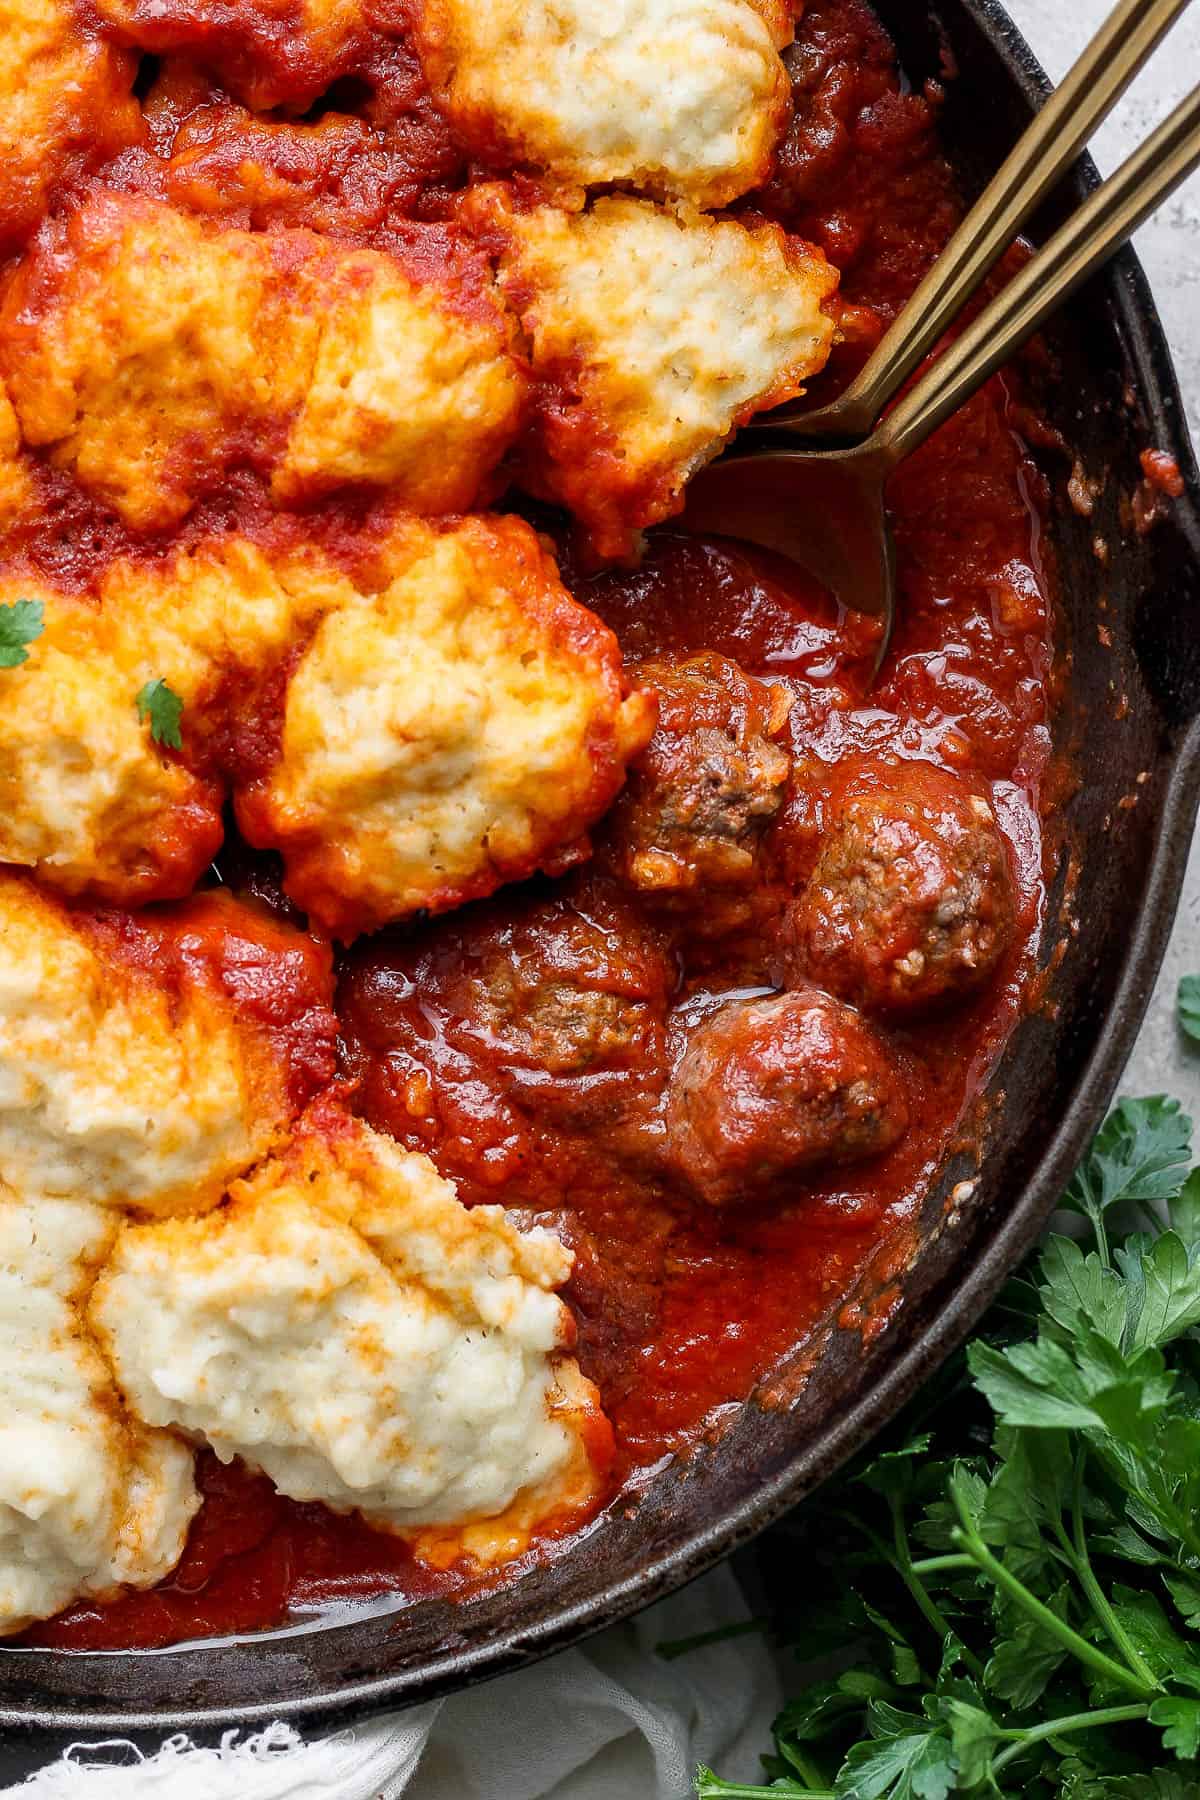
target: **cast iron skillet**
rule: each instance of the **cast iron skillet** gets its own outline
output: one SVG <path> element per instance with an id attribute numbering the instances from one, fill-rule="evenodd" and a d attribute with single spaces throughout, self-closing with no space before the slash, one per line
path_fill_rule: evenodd
<path id="1" fill-rule="evenodd" d="M 904 1281 L 904 1302 L 890 1327 L 865 1348 L 859 1333 L 834 1329 L 808 1381 L 773 1382 L 774 1404 L 745 1406 L 724 1435 L 655 1477 L 639 1500 L 606 1517 L 557 1564 L 534 1571 L 510 1590 L 465 1604 L 429 1603 L 353 1622 L 147 1655 L 0 1651 L 0 1725 L 72 1731 L 205 1728 L 285 1717 L 333 1722 L 441 1694 L 531 1662 L 627 1615 L 696 1576 L 799 1502 L 883 1424 L 969 1330 L 1003 1279 L 1028 1252 L 1113 1092 L 1143 1014 L 1176 905 L 1200 781 L 1200 489 L 1167 351 L 1140 266 L 1128 254 L 1073 303 L 1050 338 L 1057 362 L 1045 392 L 1051 418 L 1104 488 L 1089 519 L 1065 506 L 1066 458 L 1048 463 L 1059 499 L 1053 533 L 1072 653 L 1062 730 L 1083 780 L 1067 810 L 1062 863 L 1048 919 L 1048 949 L 1066 939 L 1070 951 L 1048 977 L 1048 1003 L 1021 1024 L 991 1084 L 981 1181 L 976 1196 L 948 1223 L 944 1200 L 965 1167 L 948 1167 L 924 1211 L 919 1255 Z M 997 0 L 940 0 L 933 15 L 905 0 L 877 0 L 914 85 L 953 66 L 943 127 L 968 187 L 978 187 L 1010 146 L 1048 84 Z M 1139 480 L 1138 452 L 1152 446 L 1176 454 L 1190 490 L 1144 538 L 1129 525 L 1128 500 Z M 1097 606 L 1107 597 L 1111 647 L 1098 641 Z M 1072 845 L 1079 849 L 1076 889 L 1066 877 Z M 1097 535 L 1110 546 L 1107 568 L 1093 554 Z M 1059 196 L 1058 213 L 1078 195 L 1079 187 Z M 1053 205 L 1040 226 L 1058 223 Z"/>

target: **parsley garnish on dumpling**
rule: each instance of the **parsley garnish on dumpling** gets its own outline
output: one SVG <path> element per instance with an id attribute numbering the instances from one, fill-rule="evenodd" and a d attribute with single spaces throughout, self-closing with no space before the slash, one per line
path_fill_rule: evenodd
<path id="1" fill-rule="evenodd" d="M 11 603 L 0 605 L 0 669 L 16 668 L 28 660 L 28 646 L 40 636 L 44 628 L 44 604 L 40 601 L 21 599 Z"/>
<path id="2" fill-rule="evenodd" d="M 181 723 L 184 707 L 182 700 L 162 677 L 146 682 L 136 697 L 138 716 L 143 723 L 149 722 L 152 739 L 156 743 L 178 751 L 182 748 Z"/>

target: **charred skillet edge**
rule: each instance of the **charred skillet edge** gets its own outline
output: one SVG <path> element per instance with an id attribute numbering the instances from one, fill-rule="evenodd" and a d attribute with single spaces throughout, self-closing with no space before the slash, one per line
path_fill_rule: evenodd
<path id="1" fill-rule="evenodd" d="M 1200 676 L 1173 737 L 1161 753 L 1166 779 L 1145 895 L 1103 1035 L 1086 1064 L 1037 1172 L 951 1294 L 935 1287 L 907 1317 L 906 1343 L 834 1425 L 800 1449 L 791 1464 L 753 1497 L 696 1530 L 688 1543 L 649 1562 L 638 1574 L 521 1630 L 504 1644 L 448 1651 L 420 1669 L 346 1683 L 317 1696 L 141 1712 L 123 1709 L 0 1705 L 0 1724 L 12 1749 L 22 1740 L 48 1750 L 43 1733 L 163 1734 L 181 1728 L 203 1737 L 231 1726 L 256 1727 L 280 1718 L 337 1727 L 383 1710 L 405 1708 L 516 1670 L 601 1631 L 685 1585 L 760 1533 L 826 1480 L 876 1433 L 972 1329 L 1003 1282 L 1034 1245 L 1115 1090 L 1147 1006 L 1173 921 L 1200 795 Z M 1157 529 L 1177 534 L 1181 564 L 1193 568 L 1200 597 L 1200 482 L 1173 367 L 1144 273 L 1131 250 L 1116 259 L 1104 281 L 1139 381 L 1149 442 L 1175 455 L 1188 487 Z M 1012 81 L 1033 107 L 1051 89 L 1045 74 L 998 0 L 955 0 L 990 43 Z M 1089 187 L 1099 178 L 1086 158 L 1079 179 Z M 147 1658 L 161 1666 L 169 1650 Z"/>

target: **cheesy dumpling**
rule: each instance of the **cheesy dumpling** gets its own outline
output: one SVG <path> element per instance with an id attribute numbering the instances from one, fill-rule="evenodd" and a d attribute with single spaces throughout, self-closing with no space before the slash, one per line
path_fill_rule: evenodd
<path id="1" fill-rule="evenodd" d="M 123 645 L 112 619 L 91 602 L 38 584 L 9 578 L 0 582 L 0 603 L 11 606 L 27 600 L 42 607 L 42 632 L 26 647 L 26 661 L 3 672 L 3 703 L 0 707 L 0 861 L 28 868 L 62 891 L 122 903 L 182 896 L 190 891 L 222 841 L 221 790 L 155 743 L 137 708 L 138 692 L 158 673 L 137 644 Z"/>
<path id="2" fill-rule="evenodd" d="M 567 505 L 589 529 L 601 555 L 625 554 L 636 530 L 680 510 L 685 483 L 753 414 L 801 394 L 804 382 L 824 366 L 835 338 L 835 321 L 825 309 L 838 276 L 822 255 L 766 221 L 713 220 L 683 206 L 672 208 L 621 196 L 597 199 L 587 211 L 513 208 L 500 187 L 476 195 L 473 209 L 502 233 L 501 280 L 531 344 L 538 422 L 525 474 L 535 488 Z"/>
<path id="3" fill-rule="evenodd" d="M 515 435 L 524 395 L 524 378 L 510 351 L 510 325 L 484 290 L 459 294 L 416 285 L 397 262 L 372 250 L 345 250 L 319 269 L 298 302 L 319 311 L 320 327 L 300 409 L 274 477 L 274 495 L 284 505 L 352 482 L 387 487 L 398 502 L 420 512 L 437 513 L 468 507 Z"/>
<path id="4" fill-rule="evenodd" d="M 107 620 L 116 657 L 139 676 L 159 672 L 184 703 L 183 733 L 206 739 L 222 730 L 221 715 L 229 710 L 221 689 L 233 677 L 249 685 L 288 653 L 296 639 L 341 595 L 341 584 L 332 565 L 325 558 L 294 553 L 286 561 L 236 532 L 207 536 L 161 560 L 120 559 L 109 566 L 98 584 L 101 617 Z"/>
<path id="5" fill-rule="evenodd" d="M 499 0 L 416 0 L 413 30 L 432 91 L 454 127 L 489 162 L 524 165 L 565 184 L 630 184 L 656 194 L 684 197 L 701 206 L 722 206 L 761 182 L 790 115 L 791 89 L 778 49 L 791 41 L 791 15 L 783 0 L 625 0 Z"/>
<path id="6" fill-rule="evenodd" d="M 467 507 L 519 428 L 524 378 L 511 350 L 512 325 L 493 298 L 483 260 L 442 227 L 421 227 L 410 270 L 397 256 L 337 246 L 299 229 L 266 235 L 219 229 L 149 197 L 102 192 L 93 195 L 39 245 L 18 272 L 0 312 L 0 362 L 24 437 L 141 532 L 170 528 L 237 466 L 251 467 L 271 481 L 280 504 L 320 494 L 347 482 L 388 485 L 398 503 L 432 513 Z"/>
<path id="7" fill-rule="evenodd" d="M 626 693 L 616 639 L 594 616 L 571 600 L 533 530 L 515 517 L 474 516 L 437 528 L 415 520 L 400 521 L 378 551 L 374 569 L 320 625 L 289 679 L 278 759 L 263 777 L 237 793 L 238 822 L 251 842 L 283 851 L 288 892 L 323 928 L 345 939 L 421 909 L 443 910 L 579 855 L 578 840 L 617 794 L 628 760 L 646 744 L 654 724 L 654 704 L 641 692 Z"/>
<path id="8" fill-rule="evenodd" d="M 527 524 L 513 518 L 469 517 L 437 527 L 400 514 L 334 558 L 316 538 L 213 536 L 164 558 L 112 563 L 89 600 L 16 578 L 0 581 L 0 604 L 40 604 L 43 624 L 20 665 L 6 671 L 0 721 L 0 862 L 23 866 L 63 893 L 125 905 L 182 897 L 195 884 L 222 841 L 222 804 L 232 783 L 244 831 L 256 845 L 284 851 L 290 892 L 323 928 L 346 937 L 422 908 L 443 909 L 584 852 L 579 839 L 611 801 L 653 727 L 653 702 L 627 690 L 615 638 L 565 593 L 553 562 Z M 138 698 L 159 680 L 182 705 L 178 749 L 156 741 Z"/>
<path id="9" fill-rule="evenodd" d="M 192 1475 L 192 1451 L 172 1434 L 146 1428 L 125 1414 L 107 1366 L 80 1317 L 94 1274 L 116 1235 L 117 1220 L 101 1208 L 76 1202 L 24 1201 L 0 1192 L 0 1334 L 6 1353 L 0 1364 L 0 1635 L 53 1615 L 77 1598 L 110 1598 L 124 1585 L 151 1587 L 169 1573 L 178 1560 L 199 1501 Z"/>
<path id="10" fill-rule="evenodd" d="M 294 1028 L 273 1023 L 239 1004 L 239 988 L 263 987 L 263 963 L 291 954 L 284 973 L 295 991 L 290 1004 L 301 1012 L 322 1000 L 320 974 L 310 975 L 305 939 L 223 898 L 200 898 L 177 913 L 141 921 L 72 912 L 19 875 L 0 873 L 0 1187 L 27 1199 L 70 1199 L 159 1213 L 206 1208 L 218 1203 L 229 1182 L 259 1161 L 282 1137 L 307 1093 L 297 1097 L 289 1056 Z M 266 934 L 269 946 L 259 955 L 255 930 Z M 332 1073 L 332 1019 L 326 1031 Z"/>
<path id="11" fill-rule="evenodd" d="M 9 251 L 39 223 L 56 185 L 74 171 L 136 139 L 140 131 L 140 112 L 132 92 L 137 59 L 112 47 L 84 24 L 83 8 L 73 0 L 0 0 L 0 251 Z"/>
<path id="12" fill-rule="evenodd" d="M 18 666 L 5 670 L 0 718 L 0 861 L 28 868 L 60 891 L 126 905 L 182 897 L 191 891 L 221 843 L 224 785 L 207 752 L 235 705 L 223 697 L 223 684 L 238 676 L 244 684 L 280 658 L 328 597 L 316 570 L 287 590 L 264 553 L 234 534 L 202 541 L 159 562 L 117 561 L 102 575 L 93 598 L 84 598 L 15 576 L 0 579 L 0 605 L 31 602 L 42 607 L 42 627 Z M 155 741 L 138 696 L 161 679 L 182 704 L 181 753 Z"/>
<path id="13" fill-rule="evenodd" d="M 258 111 L 281 107 L 302 112 L 331 85 L 356 67 L 371 39 L 373 15 L 399 14 L 396 0 L 92 0 L 98 14 L 126 42 L 152 54 L 185 53 L 218 72 L 233 90 Z"/>
<path id="14" fill-rule="evenodd" d="M 570 1272 L 570 1254 L 547 1232 L 518 1233 L 498 1207 L 464 1208 L 430 1162 L 326 1106 L 314 1110 L 286 1153 L 232 1188 L 227 1206 L 204 1219 L 124 1227 L 89 1311 L 133 1412 L 148 1425 L 175 1426 L 210 1445 L 225 1462 L 239 1456 L 294 1500 L 321 1502 L 413 1539 L 419 1552 L 440 1563 L 468 1554 L 485 1563 L 520 1553 L 535 1526 L 576 1513 L 599 1495 L 610 1438 L 595 1392 L 569 1355 L 574 1322 L 555 1292 Z"/>

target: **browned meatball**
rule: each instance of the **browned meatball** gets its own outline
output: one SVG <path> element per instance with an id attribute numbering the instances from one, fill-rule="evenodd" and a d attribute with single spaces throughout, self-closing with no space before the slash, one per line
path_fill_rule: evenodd
<path id="1" fill-rule="evenodd" d="M 462 1026 L 502 1062 L 507 1083 L 558 1116 L 592 1116 L 606 1110 L 605 1097 L 635 1082 L 647 1066 L 662 1068 L 665 1004 L 675 974 L 658 941 L 618 901 L 593 884 L 578 885 L 560 897 L 509 918 L 491 941 L 477 938 L 470 982 L 463 995 L 470 1009 Z"/>
<path id="2" fill-rule="evenodd" d="M 907 1129 L 908 1113 L 901 1077 L 884 1042 L 856 1011 L 826 994 L 811 990 L 727 1004 L 696 1029 L 668 1089 L 666 1108 L 668 1165 L 703 1200 L 716 1206 L 769 1191 L 785 1179 L 870 1157 L 889 1149 Z"/>
<path id="3" fill-rule="evenodd" d="M 675 964 L 657 935 L 634 914 L 614 885 L 577 877 L 548 894 L 543 888 L 466 910 L 418 934 L 386 933 L 355 950 L 344 966 L 338 1002 L 348 1070 L 359 1081 L 359 1103 L 367 1118 L 413 1149 L 425 1149 L 471 1202 L 484 1198 L 552 1204 L 570 1192 L 581 1157 L 590 1166 L 655 1112 L 666 1077 L 666 1016 L 677 978 Z"/>
<path id="4" fill-rule="evenodd" d="M 848 794 L 837 812 L 810 882 L 790 918 L 791 972 L 799 980 L 808 978 L 870 1010 L 892 1015 L 913 1014 L 970 997 L 987 982 L 1012 939 L 1015 902 L 1007 852 L 990 805 L 955 777 L 928 764 L 915 761 L 888 772 L 888 783 Z"/>
<path id="5" fill-rule="evenodd" d="M 626 787 L 608 817 L 602 854 L 619 878 L 646 895 L 671 903 L 692 900 L 708 905 L 712 888 L 751 888 L 756 878 L 756 854 L 763 831 L 781 805 L 790 768 L 789 754 L 774 739 L 784 728 L 790 703 L 786 690 L 751 678 L 729 659 L 711 652 L 682 661 L 648 661 L 630 670 L 630 680 L 659 698 L 659 724 L 648 747 L 631 767 Z"/>

